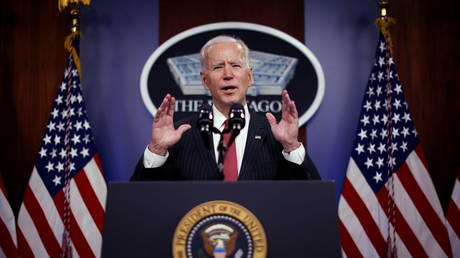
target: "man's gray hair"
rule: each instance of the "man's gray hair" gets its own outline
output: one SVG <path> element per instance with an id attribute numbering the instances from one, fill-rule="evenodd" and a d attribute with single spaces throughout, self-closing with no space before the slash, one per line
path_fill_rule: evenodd
<path id="1" fill-rule="evenodd" d="M 220 35 L 213 38 L 206 42 L 206 44 L 201 48 L 200 55 L 200 60 L 202 68 L 202 71 L 205 71 L 206 67 L 205 61 L 207 49 L 212 45 L 219 43 L 237 43 L 241 45 L 243 49 L 244 63 L 247 67 L 250 67 L 249 58 L 249 49 L 247 46 L 241 39 L 234 37 L 226 35 Z"/>

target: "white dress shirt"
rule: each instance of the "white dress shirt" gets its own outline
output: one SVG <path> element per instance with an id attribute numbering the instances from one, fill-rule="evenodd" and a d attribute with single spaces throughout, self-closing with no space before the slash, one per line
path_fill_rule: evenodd
<path id="1" fill-rule="evenodd" d="M 245 112 L 246 116 L 245 121 L 245 125 L 238 135 L 235 140 L 237 157 L 238 169 L 238 174 L 239 174 L 244 154 L 250 119 L 250 114 L 247 105 L 244 105 Z M 143 163 L 145 168 L 156 168 L 162 166 L 166 161 L 169 155 L 169 151 L 165 156 L 163 156 L 153 153 L 149 150 L 147 146 L 144 152 L 143 159 Z M 305 148 L 301 143 L 300 147 L 288 153 L 283 150 L 282 154 L 286 160 L 295 163 L 299 165 L 304 161 L 305 155 Z M 224 130 L 226 117 L 213 105 L 212 108 L 214 117 L 213 122 L 213 126 L 221 131 Z M 218 161 L 218 152 L 217 147 L 220 139 L 220 135 L 216 133 L 213 133 L 214 152 L 216 159 L 216 164 Z"/>
<path id="2" fill-rule="evenodd" d="M 244 106 L 245 114 L 245 126 L 240 131 L 239 135 L 235 138 L 236 150 L 238 170 L 238 175 L 240 170 L 242 162 L 242 157 L 244 156 L 244 152 L 246 144 L 246 140 L 247 138 L 250 119 L 250 114 L 247 105 Z M 222 132 L 225 127 L 225 122 L 227 119 L 214 105 L 212 106 L 214 118 L 213 120 L 213 124 L 218 130 Z M 220 139 L 220 135 L 216 133 L 213 133 L 214 152 L 216 159 L 216 164 L 218 161 L 218 151 L 217 147 Z"/>

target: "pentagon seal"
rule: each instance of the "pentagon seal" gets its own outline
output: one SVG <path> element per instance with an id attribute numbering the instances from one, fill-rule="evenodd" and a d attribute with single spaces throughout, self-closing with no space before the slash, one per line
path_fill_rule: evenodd
<path id="1" fill-rule="evenodd" d="M 210 93 L 203 87 L 200 75 L 201 69 L 199 49 L 210 39 L 219 35 L 226 35 L 235 36 L 242 39 L 250 49 L 249 59 L 253 72 L 253 81 L 247 92 L 247 102 L 249 110 L 262 113 L 270 112 L 277 116 L 281 116 L 282 104 L 280 97 L 281 92 L 285 89 L 289 91 L 290 95 L 296 103 L 299 115 L 299 127 L 304 125 L 314 114 L 322 101 L 325 91 L 325 82 L 323 70 L 316 56 L 301 42 L 287 34 L 274 28 L 258 24 L 239 22 L 220 22 L 198 26 L 184 31 L 169 39 L 156 49 L 147 60 L 142 71 L 140 82 L 140 90 L 144 105 L 154 117 L 158 108 L 161 104 L 164 96 L 168 93 L 176 97 L 174 119 L 178 121 L 199 111 L 199 107 L 204 103 L 211 103 Z"/>
<path id="2" fill-rule="evenodd" d="M 195 207 L 191 210 L 182 218 L 177 227 L 174 234 L 172 243 L 173 257 L 180 258 L 186 258 L 225 257 L 248 258 L 252 257 L 257 258 L 267 256 L 267 242 L 265 232 L 262 225 L 254 214 L 244 207 L 236 203 L 218 200 L 203 203 Z"/>

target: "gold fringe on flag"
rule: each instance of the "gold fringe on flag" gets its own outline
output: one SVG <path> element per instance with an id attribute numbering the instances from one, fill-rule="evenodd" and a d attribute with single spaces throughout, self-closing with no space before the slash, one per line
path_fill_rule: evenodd
<path id="1" fill-rule="evenodd" d="M 78 37 L 79 38 L 81 37 L 81 33 L 77 31 L 73 32 L 66 37 L 64 44 L 65 48 L 71 53 L 77 68 L 80 77 L 82 77 L 81 69 L 81 65 L 79 57 L 77 51 L 73 46 L 73 40 Z"/>
<path id="2" fill-rule="evenodd" d="M 77 49 L 75 49 L 73 45 L 73 41 L 77 38 L 81 38 L 81 34 L 79 30 L 79 4 L 82 3 L 85 5 L 90 5 L 90 0 L 58 0 L 59 11 L 61 11 L 68 7 L 70 8 L 70 15 L 72 19 L 72 23 L 71 32 L 66 38 L 64 44 L 65 48 L 71 53 L 79 74 L 82 78 L 81 67 L 81 63 L 78 54 Z"/>
<path id="3" fill-rule="evenodd" d="M 388 44 L 391 56 L 393 56 L 393 44 L 391 39 L 391 35 L 389 31 L 389 26 L 392 24 L 396 24 L 396 20 L 393 18 L 388 16 L 387 13 L 387 9 L 389 2 L 389 0 L 379 0 L 379 4 L 381 9 L 381 16 L 374 21 L 375 25 L 379 28 L 381 32 Z"/>

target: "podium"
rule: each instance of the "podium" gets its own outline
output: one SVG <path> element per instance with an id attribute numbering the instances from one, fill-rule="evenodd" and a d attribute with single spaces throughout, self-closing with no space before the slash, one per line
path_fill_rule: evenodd
<path id="1" fill-rule="evenodd" d="M 219 200 L 232 202 L 242 206 L 251 212 L 260 222 L 265 232 L 267 244 L 267 257 L 341 257 L 339 242 L 337 207 L 334 182 L 322 181 L 246 181 L 230 183 L 226 182 L 193 181 L 179 182 L 109 182 L 108 187 L 108 192 L 103 239 L 102 257 L 172 257 L 172 250 L 173 238 L 176 228 L 187 213 L 195 207 L 206 202 Z"/>

